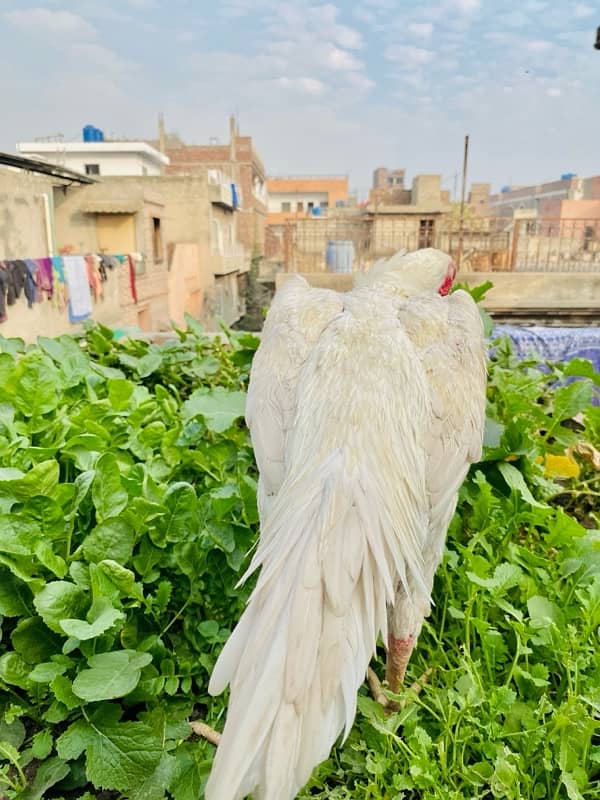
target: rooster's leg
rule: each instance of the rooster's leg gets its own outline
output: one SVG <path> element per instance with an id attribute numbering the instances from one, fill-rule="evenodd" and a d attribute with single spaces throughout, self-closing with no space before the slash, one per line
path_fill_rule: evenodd
<path id="1" fill-rule="evenodd" d="M 400 691 L 405 677 L 406 669 L 414 647 L 415 641 L 415 637 L 411 635 L 403 639 L 397 639 L 390 633 L 388 639 L 388 648 L 386 670 L 386 680 L 390 691 L 396 694 Z"/>

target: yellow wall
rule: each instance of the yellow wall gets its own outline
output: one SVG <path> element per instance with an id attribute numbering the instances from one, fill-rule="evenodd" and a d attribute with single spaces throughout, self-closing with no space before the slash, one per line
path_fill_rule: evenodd
<path id="1" fill-rule="evenodd" d="M 111 254 L 136 252 L 138 249 L 135 232 L 135 214 L 96 214 L 98 247 L 99 251 Z"/>

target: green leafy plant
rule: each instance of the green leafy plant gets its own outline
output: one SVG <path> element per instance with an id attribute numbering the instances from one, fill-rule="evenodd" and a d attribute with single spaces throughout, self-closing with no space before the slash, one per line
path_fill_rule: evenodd
<path id="1" fill-rule="evenodd" d="M 212 745 L 193 736 L 189 722 L 200 717 L 216 728 L 222 727 L 226 698 L 209 698 L 206 685 L 216 657 L 245 604 L 252 585 L 235 588 L 257 536 L 256 469 L 243 415 L 250 364 L 259 340 L 243 332 L 210 338 L 189 318 L 187 328 L 163 344 L 115 339 L 109 329 L 94 327 L 82 338 L 40 339 L 36 347 L 0 338 L 0 795 L 9 798 L 106 798 L 198 800 L 214 755 Z M 600 540 L 598 532 L 598 471 L 576 449 L 582 443 L 599 447 L 600 412 L 591 402 L 596 373 L 584 360 L 542 371 L 532 362 L 517 362 L 507 341 L 499 341 L 491 365 L 485 454 L 465 483 L 435 587 L 435 607 L 410 665 L 408 682 L 433 669 L 422 691 L 402 694 L 402 711 L 387 716 L 363 689 L 351 738 L 317 769 L 302 797 L 401 799 L 434 798 L 594 798 L 600 793 L 600 662 L 597 654 L 600 619 Z M 577 475 L 549 475 L 548 457 L 572 459 Z"/>

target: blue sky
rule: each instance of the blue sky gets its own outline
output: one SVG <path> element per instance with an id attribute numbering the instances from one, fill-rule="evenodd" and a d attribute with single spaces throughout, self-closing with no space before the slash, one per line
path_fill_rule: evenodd
<path id="1" fill-rule="evenodd" d="M 155 135 L 157 112 L 164 111 L 168 129 L 177 131 L 188 143 L 203 143 L 213 136 L 226 140 L 228 114 L 237 113 L 243 133 L 253 135 L 269 173 L 349 173 L 353 187 L 365 191 L 375 166 L 406 167 L 409 180 L 417 172 L 441 172 L 449 189 L 460 166 L 464 133 L 471 134 L 470 179 L 500 185 L 548 180 L 570 170 L 581 175 L 600 174 L 600 52 L 592 48 L 600 16 L 598 0 L 420 0 L 286 0 L 52 0 L 0 0 L 0 95 L 3 107 L 0 148 L 12 151 L 16 142 L 62 132 L 67 139 L 79 138 L 82 125 L 92 122 L 110 134 L 132 137 Z"/>

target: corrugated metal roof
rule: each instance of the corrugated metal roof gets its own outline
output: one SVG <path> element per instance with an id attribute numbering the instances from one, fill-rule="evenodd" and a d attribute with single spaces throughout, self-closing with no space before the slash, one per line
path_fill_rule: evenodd
<path id="1" fill-rule="evenodd" d="M 72 183 L 89 184 L 97 183 L 95 179 L 64 167 L 20 156 L 0 152 L 0 165 L 3 165 L 39 174 L 43 174 Z"/>

